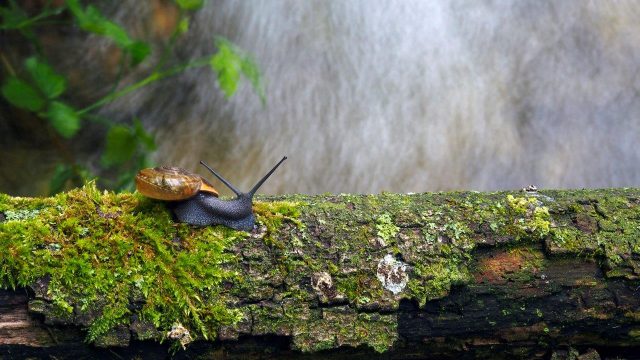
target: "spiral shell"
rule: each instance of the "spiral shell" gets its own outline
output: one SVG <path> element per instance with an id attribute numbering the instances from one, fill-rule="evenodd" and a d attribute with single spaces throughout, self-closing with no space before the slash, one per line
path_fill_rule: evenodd
<path id="1" fill-rule="evenodd" d="M 199 192 L 206 192 L 218 197 L 218 193 L 212 185 L 199 175 L 187 171 L 181 168 L 162 166 L 161 167 L 147 168 L 140 171 L 135 177 L 136 189 L 145 196 L 155 199 L 172 201 L 183 200 L 193 197 Z"/>

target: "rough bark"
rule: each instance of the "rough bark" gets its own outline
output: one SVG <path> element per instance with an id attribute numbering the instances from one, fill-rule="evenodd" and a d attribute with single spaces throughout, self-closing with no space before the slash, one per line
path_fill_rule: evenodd
<path id="1" fill-rule="evenodd" d="M 0 238 L 9 249 L 0 258 L 0 287 L 17 289 L 0 291 L 0 355 L 11 357 L 39 356 L 72 357 L 118 356 L 161 357 L 179 337 L 170 333 L 170 324 L 183 324 L 195 341 L 176 351 L 175 357 L 217 356 L 226 358 L 269 357 L 348 358 L 386 357 L 391 358 L 590 358 L 607 357 L 640 358 L 640 189 L 480 193 L 472 192 L 421 194 L 290 196 L 263 198 L 255 206 L 259 225 L 251 234 L 220 229 L 198 229 L 172 224 L 164 206 L 132 194 L 101 194 L 89 186 L 51 199 L 0 198 Z M 176 300 L 164 293 L 170 315 L 154 326 L 147 311 L 156 287 L 138 292 L 148 274 L 120 275 L 117 286 L 97 275 L 106 264 L 116 263 L 111 272 L 121 268 L 119 256 L 135 260 L 138 248 L 144 262 L 157 261 L 169 274 L 185 270 L 183 276 L 174 276 Z M 101 293 L 72 289 L 62 281 L 68 254 L 83 254 L 73 247 L 80 241 L 103 243 L 116 238 L 137 244 L 127 251 L 86 257 L 95 272 L 74 271 L 79 283 L 106 281 L 104 298 L 86 298 Z M 213 238 L 224 245 L 218 254 L 209 249 L 207 257 L 221 256 L 216 265 L 228 275 L 200 276 L 176 260 L 184 253 L 195 254 Z M 20 261 L 8 261 L 12 259 L 47 259 L 58 266 L 31 273 Z M 42 238 L 29 244 L 30 253 L 21 255 L 21 248 L 9 246 L 25 238 L 14 233 L 38 227 L 27 235 Z M 232 321 L 221 315 L 208 322 L 214 304 L 235 315 Z M 116 312 L 118 302 L 105 294 L 126 294 L 126 307 Z M 188 301 L 187 312 L 174 314 L 170 304 L 184 305 L 178 300 Z M 197 284 L 218 279 L 219 285 Z M 97 334 L 86 343 L 87 332 Z"/>

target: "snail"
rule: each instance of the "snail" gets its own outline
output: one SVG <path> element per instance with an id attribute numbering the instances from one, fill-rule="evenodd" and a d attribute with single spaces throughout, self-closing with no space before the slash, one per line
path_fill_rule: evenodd
<path id="1" fill-rule="evenodd" d="M 197 226 L 224 225 L 237 230 L 251 231 L 256 223 L 252 208 L 252 199 L 258 189 L 288 157 L 284 156 L 248 193 L 241 192 L 201 160 L 200 164 L 204 166 L 236 194 L 236 198 L 229 200 L 218 199 L 218 193 L 209 182 L 200 176 L 179 168 L 171 167 L 159 167 L 140 170 L 135 179 L 137 191 L 150 198 L 169 201 L 168 205 L 177 220 L 181 222 Z"/>

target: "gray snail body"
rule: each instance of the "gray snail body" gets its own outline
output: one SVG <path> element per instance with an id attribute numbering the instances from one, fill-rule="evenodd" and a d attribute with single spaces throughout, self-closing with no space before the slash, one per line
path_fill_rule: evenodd
<path id="1" fill-rule="evenodd" d="M 222 200 L 217 197 L 217 192 L 209 190 L 197 191 L 185 198 L 169 201 L 168 205 L 177 221 L 197 226 L 222 225 L 238 230 L 251 231 L 256 223 L 252 208 L 252 199 L 257 190 L 287 157 L 285 156 L 247 193 L 242 193 L 202 161 L 201 163 L 236 194 L 236 198 L 228 200 Z M 147 190 L 147 178 L 136 179 L 136 187 L 144 195 L 152 198 L 164 200 L 163 195 L 158 193 L 157 186 L 152 193 Z M 165 175 L 159 172 L 153 175 L 159 177 Z M 163 184 L 167 181 L 161 180 L 159 182 Z M 161 192 L 165 192 L 164 188 Z"/>
<path id="2" fill-rule="evenodd" d="M 236 198 L 231 200 L 222 200 L 210 194 L 202 192 L 187 200 L 171 203 L 170 207 L 178 221 L 199 226 L 206 226 L 218 224 L 227 226 L 234 229 L 248 231 L 252 230 L 255 222 L 255 217 L 251 209 L 252 201 L 246 194 L 242 194 Z"/>

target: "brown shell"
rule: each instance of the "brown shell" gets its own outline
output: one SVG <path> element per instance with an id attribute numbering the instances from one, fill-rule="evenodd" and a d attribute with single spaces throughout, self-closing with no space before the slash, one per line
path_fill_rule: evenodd
<path id="1" fill-rule="evenodd" d="M 161 166 L 162 167 L 148 168 L 139 171 L 135 178 L 136 188 L 139 192 L 148 197 L 161 200 L 182 200 L 190 198 L 200 191 L 211 193 L 218 197 L 218 193 L 213 186 L 200 176 L 187 171 L 181 168 Z"/>

